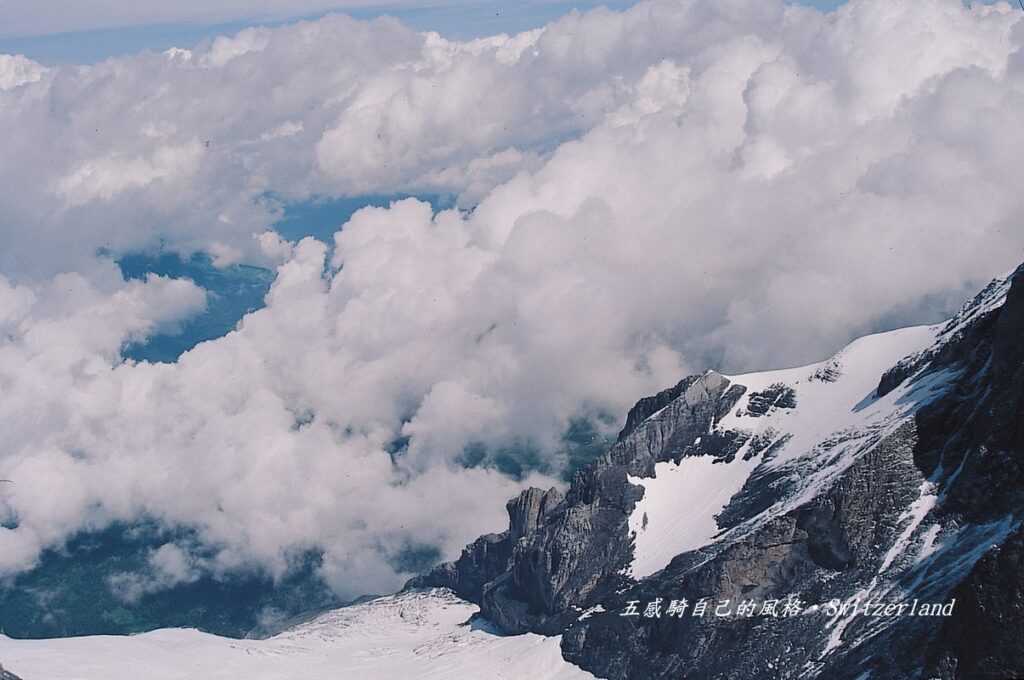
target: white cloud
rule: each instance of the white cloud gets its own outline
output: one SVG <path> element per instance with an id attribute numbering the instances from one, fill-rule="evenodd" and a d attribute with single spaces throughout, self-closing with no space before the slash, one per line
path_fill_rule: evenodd
<path id="1" fill-rule="evenodd" d="M 0 94 L 0 125 L 17 131 L 0 160 L 0 338 L 0 419 L 9 430 L 0 448 L 0 476 L 17 480 L 0 492 L 0 519 L 18 518 L 17 530 L 0 529 L 0 571 L 17 571 L 79 528 L 144 517 L 191 528 L 219 553 L 194 568 L 223 570 L 256 563 L 279 575 L 297 552 L 314 547 L 325 551 L 324 574 L 343 595 L 385 590 L 401 582 L 394 559 L 412 546 L 437 545 L 450 558 L 468 538 L 503 525 L 501 502 L 521 485 L 495 472 L 459 467 L 465 445 L 529 442 L 549 457 L 571 416 L 604 412 L 621 415 L 634 399 L 714 363 L 732 370 L 812 361 L 881 323 L 916 321 L 1024 258 L 1024 202 L 1017 186 L 1017 160 L 1024 156 L 1024 33 L 1007 5 L 968 10 L 957 0 L 857 0 L 830 16 L 762 0 L 651 2 L 627 11 L 572 15 L 529 35 L 459 43 L 413 33 L 393 21 L 359 22 L 335 17 L 279 29 L 247 31 L 190 54 L 141 55 L 84 68 L 60 67 Z M 120 344 L 176 322 L 203 305 L 195 286 L 157 278 L 127 284 L 96 254 L 158 244 L 279 266 L 265 309 L 248 315 L 233 334 L 198 346 L 173 365 L 121 363 Z M 270 189 L 291 197 L 413 190 L 453 190 L 471 211 L 434 213 L 415 199 L 360 212 L 336 236 L 332 261 L 320 242 L 287 243 L 268 230 L 275 212 L 262 195 Z M 386 448 L 403 435 L 409 447 L 394 463 Z M 169 551 L 153 568 L 180 575 Z"/>
<path id="2" fill-rule="evenodd" d="M 117 572 L 107 576 L 108 587 L 115 596 L 128 603 L 134 603 L 147 594 L 161 591 L 182 583 L 193 583 L 202 576 L 204 568 L 202 561 L 190 553 L 188 546 L 182 546 L 175 543 L 166 543 L 149 553 L 147 560 L 148 571 L 140 573 L 132 572 Z"/>
<path id="3" fill-rule="evenodd" d="M 46 71 L 44 67 L 20 55 L 10 55 L 0 54 L 0 91 L 10 90 L 27 83 L 38 82 Z"/>
<path id="4" fill-rule="evenodd" d="M 72 207 L 98 200 L 110 200 L 123 191 L 144 187 L 160 180 L 170 182 L 190 177 L 197 171 L 203 146 L 196 140 L 179 146 L 162 146 L 154 149 L 149 158 L 126 158 L 113 155 L 84 162 L 70 173 L 57 181 L 56 193 Z"/>

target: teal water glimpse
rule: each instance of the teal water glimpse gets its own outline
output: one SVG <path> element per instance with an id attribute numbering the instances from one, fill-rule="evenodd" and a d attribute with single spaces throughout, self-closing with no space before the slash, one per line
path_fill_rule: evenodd
<path id="1" fill-rule="evenodd" d="M 219 268 L 215 267 L 210 256 L 200 253 L 186 259 L 175 253 L 164 253 L 156 255 L 136 253 L 122 257 L 117 261 L 126 280 L 140 279 L 151 273 L 167 277 L 189 279 L 207 291 L 207 307 L 205 311 L 183 322 L 178 332 L 154 335 L 144 342 L 129 344 L 122 349 L 122 356 L 127 359 L 154 362 L 174 362 L 184 353 L 202 342 L 220 337 L 230 332 L 244 315 L 264 306 L 264 298 L 275 277 L 274 272 L 264 268 L 242 265 Z"/>
<path id="2" fill-rule="evenodd" d="M 233 330 L 245 315 L 264 306 L 264 298 L 275 277 L 275 272 L 264 268 L 240 264 L 222 268 L 215 267 L 209 254 L 200 253 L 184 258 L 176 253 L 163 252 L 159 253 L 133 253 L 122 256 L 117 261 L 125 280 L 140 279 L 151 273 L 167 277 L 188 279 L 207 291 L 208 303 L 206 310 L 183 323 L 176 332 L 157 334 L 142 342 L 129 344 L 122 349 L 122 357 L 130 360 L 170 363 L 200 343 L 221 337 Z M 409 195 L 374 195 L 345 198 L 315 198 L 311 200 L 283 204 L 283 216 L 273 227 L 285 240 L 294 241 L 310 236 L 333 246 L 333 234 L 360 209 L 366 207 L 384 207 Z M 431 204 L 435 211 L 454 207 L 454 197 L 443 195 L 422 195 L 415 197 Z"/>
<path id="3" fill-rule="evenodd" d="M 307 236 L 311 236 L 328 244 L 333 245 L 333 234 L 359 210 L 366 207 L 386 207 L 395 201 L 411 197 L 429 203 L 435 212 L 455 207 L 455 197 L 448 194 L 372 194 L 363 196 L 336 198 L 317 197 L 306 201 L 283 203 L 283 217 L 275 223 L 274 228 L 283 238 L 292 241 L 297 241 Z M 274 194 L 268 194 L 267 198 L 280 201 Z"/>

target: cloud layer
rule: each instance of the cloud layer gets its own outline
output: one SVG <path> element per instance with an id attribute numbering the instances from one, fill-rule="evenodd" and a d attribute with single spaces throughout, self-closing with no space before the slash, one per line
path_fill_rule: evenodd
<path id="1" fill-rule="evenodd" d="M 647 2 L 628 11 L 571 15 L 534 33 L 459 43 L 410 31 L 392 20 L 361 22 L 339 17 L 221 38 L 200 51 L 142 55 L 85 67 L 46 69 L 19 58 L 0 59 L 0 125 L 18 131 L 0 159 L 0 363 L 1 477 L 17 480 L 0 495 L 0 572 L 17 573 L 77 530 L 141 518 L 194 528 L 217 558 L 197 560 L 176 544 L 154 554 L 154 574 L 138 588 L 255 564 L 279 574 L 305 549 L 325 551 L 324 575 L 343 596 L 385 590 L 401 583 L 400 555 L 434 545 L 450 558 L 467 539 L 502 525 L 502 502 L 522 484 L 485 467 L 467 470 L 460 464 L 466 446 L 531 446 L 551 458 L 571 417 L 623 414 L 633 400 L 710 365 L 730 370 L 809 362 L 827 355 L 852 337 L 879 327 L 925 320 L 954 307 L 969 290 L 1024 258 L 1017 165 L 1024 152 L 1024 30 L 1009 5 L 968 9 L 956 0 L 857 0 L 831 15 L 762 0 Z M 205 303 L 201 289 L 157 277 L 125 284 L 104 254 L 160 246 L 279 267 L 266 305 L 224 338 L 202 344 L 171 365 L 121 362 L 120 346 L 179 322 Z M 335 237 L 333 252 L 313 239 L 290 245 L 267 230 L 278 213 L 267 192 L 294 198 L 396 191 L 455 191 L 463 209 L 437 213 L 415 199 L 357 213 Z"/>

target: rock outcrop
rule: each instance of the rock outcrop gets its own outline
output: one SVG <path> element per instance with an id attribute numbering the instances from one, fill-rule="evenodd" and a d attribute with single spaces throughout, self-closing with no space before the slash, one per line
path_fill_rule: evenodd
<path id="1" fill-rule="evenodd" d="M 629 476 L 652 476 L 655 464 L 682 455 L 731 407 L 743 392 L 718 373 L 711 373 L 685 380 L 670 392 L 677 396 L 663 405 L 653 408 L 666 400 L 662 396 L 644 406 L 645 419 L 624 436 L 597 462 L 577 473 L 565 498 L 555 490 L 528 489 L 508 504 L 510 531 L 481 538 L 466 548 L 460 558 L 410 582 L 409 587 L 447 587 L 481 605 L 483 614 L 509 632 L 559 632 L 577 616 L 579 607 L 608 592 L 621 588 L 625 582 L 621 572 L 631 560 L 628 526 L 629 516 L 642 491 L 627 481 Z"/>

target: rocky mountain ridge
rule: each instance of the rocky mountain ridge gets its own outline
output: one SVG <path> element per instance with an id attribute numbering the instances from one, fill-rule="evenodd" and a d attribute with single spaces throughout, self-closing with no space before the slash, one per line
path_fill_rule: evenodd
<path id="1" fill-rule="evenodd" d="M 443 586 L 480 605 L 483 615 L 506 631 L 561 635 L 564 657 L 599 677 L 619 679 L 660 678 L 1002 678 L 1024 674 L 1024 593 L 1016 574 L 1024 556 L 1024 362 L 1024 268 L 991 284 L 946 324 L 861 338 L 828 361 L 808 367 L 731 377 L 712 372 L 689 378 L 633 407 L 617 442 L 597 461 L 577 473 L 567 491 L 530 489 L 508 503 L 509 530 L 479 538 L 456 560 L 410 582 L 409 587 Z M 906 606 L 902 615 L 872 616 L 857 608 L 872 602 Z M 760 615 L 769 604 L 797 601 L 801 610 L 788 616 Z M 726 615 L 694 616 L 700 602 L 728 605 Z M 946 607 L 949 615 L 917 616 L 929 603 Z"/>

